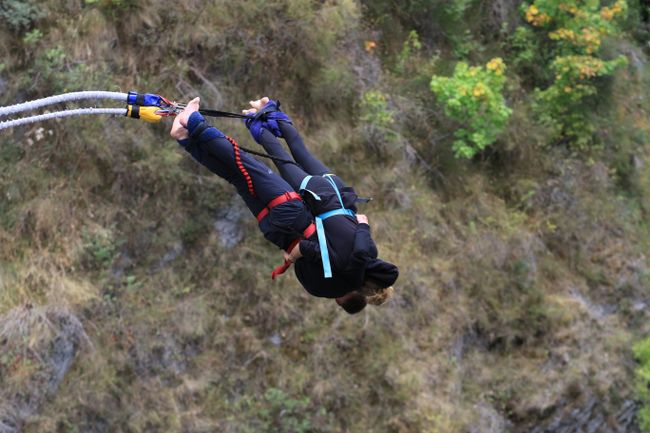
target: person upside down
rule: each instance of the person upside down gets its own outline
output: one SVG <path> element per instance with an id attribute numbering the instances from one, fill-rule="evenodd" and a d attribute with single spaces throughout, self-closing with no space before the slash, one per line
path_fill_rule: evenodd
<path id="1" fill-rule="evenodd" d="M 368 304 L 381 305 L 393 294 L 393 285 L 399 274 L 397 267 L 378 258 L 378 251 L 372 238 L 367 216 L 356 213 L 357 193 L 309 152 L 289 117 L 279 109 L 279 104 L 266 97 L 250 102 L 251 108 L 243 111 L 248 117 L 246 124 L 253 137 L 273 159 L 280 175 L 246 152 L 240 149 L 234 140 L 209 124 L 199 112 L 200 98 L 194 98 L 174 120 L 170 134 L 194 159 L 233 185 L 255 218 L 265 238 L 284 251 L 285 265 L 275 270 L 273 276 L 283 272 L 293 263 L 298 282 L 313 296 L 335 299 L 338 305 L 351 315 L 360 312 Z M 284 138 L 292 155 L 286 151 L 276 137 Z"/>

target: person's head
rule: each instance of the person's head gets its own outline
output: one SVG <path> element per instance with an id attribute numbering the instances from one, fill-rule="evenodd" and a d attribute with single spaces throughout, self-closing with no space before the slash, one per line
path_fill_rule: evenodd
<path id="1" fill-rule="evenodd" d="M 355 290 L 341 297 L 336 298 L 336 303 L 344 309 L 347 313 L 351 314 L 355 314 L 360 312 L 366 307 L 367 303 L 366 298 L 359 290 Z"/>
<path id="2" fill-rule="evenodd" d="M 394 290 L 392 286 L 398 278 L 399 272 L 398 268 L 391 263 L 378 259 L 373 259 L 366 264 L 364 283 L 360 288 L 336 299 L 337 304 L 343 308 L 350 314 L 354 314 L 363 310 L 368 303 L 376 306 L 384 304 L 393 294 Z"/>
<path id="3" fill-rule="evenodd" d="M 363 285 L 359 290 L 361 294 L 365 297 L 367 303 L 373 305 L 378 306 L 383 304 L 388 301 L 389 298 L 393 296 L 394 290 L 392 286 L 385 287 L 378 282 L 371 279 L 366 279 Z"/>
<path id="4" fill-rule="evenodd" d="M 383 287 L 378 283 L 372 280 L 367 279 L 359 290 L 352 291 L 343 296 L 336 299 L 337 304 L 350 314 L 355 314 L 361 311 L 369 304 L 377 306 L 384 304 L 394 293 L 393 286 Z"/>

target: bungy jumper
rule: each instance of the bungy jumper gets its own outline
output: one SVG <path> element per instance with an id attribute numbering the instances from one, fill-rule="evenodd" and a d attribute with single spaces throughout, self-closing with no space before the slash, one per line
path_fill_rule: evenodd
<path id="1" fill-rule="evenodd" d="M 0 130 L 52 119 L 86 115 L 108 115 L 129 117 L 151 123 L 158 123 L 165 117 L 174 117 L 185 109 L 187 105 L 174 102 L 160 95 L 131 91 L 127 93 L 106 91 L 76 91 L 11 105 L 0 108 L 0 118 L 59 104 L 89 100 L 111 100 L 126 103 L 124 108 L 91 107 L 67 109 L 0 121 Z M 323 220 L 331 216 L 342 214 L 352 215 L 351 211 L 344 208 L 316 216 L 316 225 L 312 224 L 308 229 L 310 235 L 314 232 L 318 233 L 319 244 L 323 250 L 323 266 L 326 279 L 332 276 L 324 233 Z M 295 162 L 242 147 L 231 137 L 226 136 L 227 140 L 232 144 L 239 170 L 246 179 L 250 194 L 255 195 L 252 182 L 239 158 L 240 150 L 281 163 L 293 163 Z M 261 110 L 252 116 L 210 109 L 200 109 L 199 113 L 205 116 L 243 119 L 250 123 L 270 115 L 272 118 L 275 110 L 271 107 Z M 258 222 L 267 215 L 270 209 L 288 200 L 302 200 L 300 193 L 307 191 L 305 186 L 301 184 L 301 191 L 288 193 L 271 201 L 257 217 Z M 287 270 L 292 264 L 285 260 L 284 264 L 277 267 L 272 274 L 273 279 Z M 335 183 L 329 179 L 341 203 L 343 203 Z M 358 197 L 357 201 L 366 202 L 372 199 Z M 308 176 L 303 183 L 307 183 L 312 176 Z M 274 109 L 279 108 L 280 104 L 278 100 Z M 294 243 L 289 250 L 293 249 Z"/>

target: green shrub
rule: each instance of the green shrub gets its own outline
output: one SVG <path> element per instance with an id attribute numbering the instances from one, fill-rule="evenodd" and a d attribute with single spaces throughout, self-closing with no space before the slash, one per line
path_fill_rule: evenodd
<path id="1" fill-rule="evenodd" d="M 395 72 L 400 75 L 404 73 L 412 62 L 413 55 L 420 51 L 422 49 L 422 45 L 419 39 L 418 33 L 414 30 L 409 33 L 408 37 L 404 43 L 401 51 L 398 57 L 397 63 L 395 68 Z"/>
<path id="2" fill-rule="evenodd" d="M 650 338 L 646 338 L 638 343 L 633 347 L 634 354 L 639 364 L 635 372 L 636 377 L 635 386 L 637 397 L 640 401 L 642 405 L 638 413 L 638 420 L 640 428 L 645 432 L 650 432 Z"/>
<path id="3" fill-rule="evenodd" d="M 23 38 L 23 42 L 27 45 L 35 46 L 42 38 L 43 34 L 41 30 L 37 28 L 33 30 L 26 33 Z"/>
<path id="4" fill-rule="evenodd" d="M 502 92 L 505 81 L 505 65 L 500 57 L 489 61 L 485 67 L 479 66 L 470 67 L 464 62 L 458 63 L 452 77 L 446 77 L 434 76 L 431 81 L 431 89 L 436 95 L 440 103 L 444 105 L 444 111 L 447 116 L 463 126 L 455 131 L 456 139 L 453 144 L 453 149 L 457 157 L 471 158 L 477 153 L 496 141 L 497 137 L 504 129 L 512 110 L 507 107 Z"/>
<path id="5" fill-rule="evenodd" d="M 364 123 L 366 123 L 383 130 L 390 128 L 394 123 L 393 112 L 388 109 L 388 99 L 386 95 L 379 91 L 370 91 L 363 94 L 361 105 L 361 115 L 360 120 Z"/>
<path id="6" fill-rule="evenodd" d="M 551 46 L 551 63 L 552 83 L 543 90 L 536 90 L 536 108 L 543 123 L 553 131 L 556 139 L 568 139 L 576 148 L 583 148 L 592 143 L 592 136 L 596 126 L 590 122 L 587 98 L 598 93 L 597 83 L 598 78 L 611 76 L 616 69 L 626 64 L 626 59 L 623 55 L 611 60 L 602 59 L 598 54 L 604 37 L 620 34 L 621 28 L 619 22 L 626 16 L 628 6 L 626 0 L 618 0 L 611 6 L 601 6 L 599 1 L 588 2 L 557 0 L 537 0 L 530 4 L 525 4 L 522 8 L 527 22 L 544 33 L 543 39 Z M 535 58 L 529 53 L 523 50 L 522 55 L 529 59 Z M 526 31 L 518 31 L 520 38 Z"/>
<path id="7" fill-rule="evenodd" d="M 84 240 L 82 261 L 85 267 L 89 269 L 104 269 L 111 265 L 117 253 L 118 246 L 113 238 L 113 234 L 109 231 L 100 231 L 95 233 L 83 232 L 82 236 Z"/>
<path id="8" fill-rule="evenodd" d="M 39 19 L 42 15 L 39 9 L 29 1 L 17 0 L 3 0 L 0 4 L 0 21 L 14 31 L 19 32 L 23 31 L 31 27 L 35 21 Z"/>
<path id="9" fill-rule="evenodd" d="M 304 398 L 299 400 L 294 399 L 287 395 L 282 390 L 275 388 L 269 388 L 264 395 L 266 406 L 260 412 L 263 424 L 262 431 L 267 432 L 306 433 L 312 431 L 308 408 L 310 404 L 309 398 Z"/>

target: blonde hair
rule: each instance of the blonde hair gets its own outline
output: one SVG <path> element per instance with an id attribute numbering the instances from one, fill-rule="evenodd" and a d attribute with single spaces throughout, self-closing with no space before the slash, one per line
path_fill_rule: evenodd
<path id="1" fill-rule="evenodd" d="M 382 287 L 376 283 L 370 280 L 365 280 L 363 285 L 360 289 L 361 292 L 366 298 L 367 303 L 372 305 L 379 306 L 385 303 L 392 297 L 394 293 L 394 289 L 392 286 L 386 287 Z"/>

